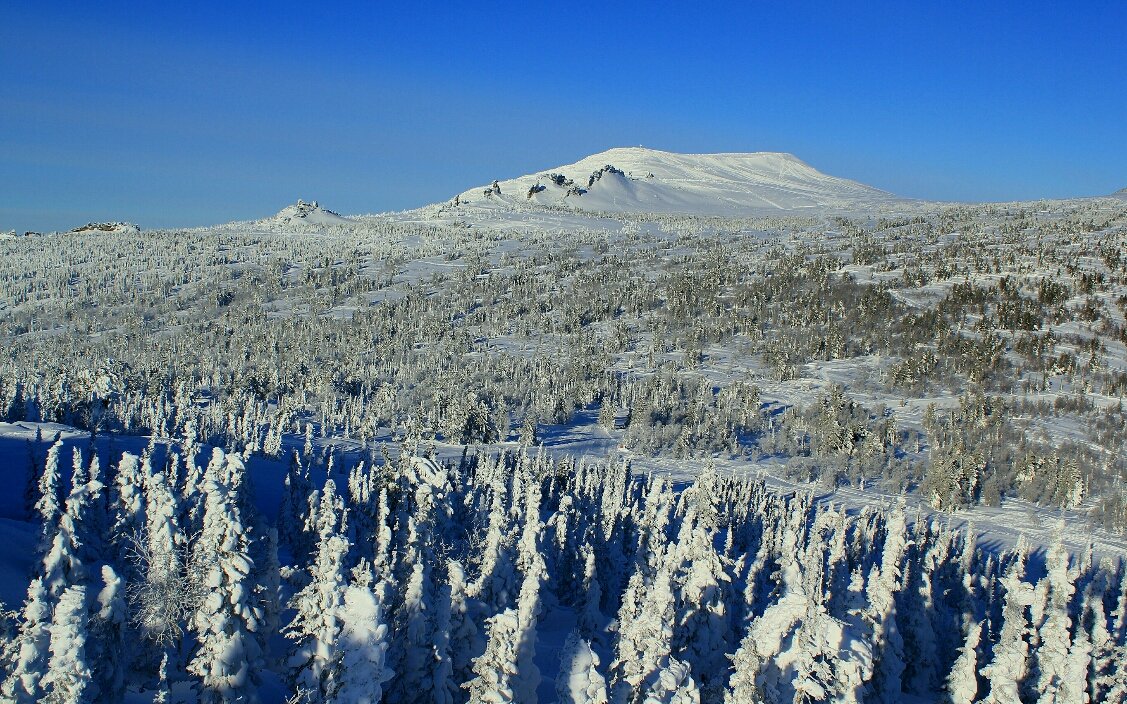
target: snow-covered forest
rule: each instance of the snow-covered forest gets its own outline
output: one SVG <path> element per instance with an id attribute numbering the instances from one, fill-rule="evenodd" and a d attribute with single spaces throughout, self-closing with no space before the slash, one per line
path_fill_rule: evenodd
<path id="1" fill-rule="evenodd" d="M 180 232 L 113 226 L 0 238 L 0 459 L 11 494 L 0 500 L 0 595 L 4 600 L 0 696 L 6 701 L 678 704 L 784 702 L 1111 702 L 1127 700 L 1127 249 L 1127 201 L 1111 199 L 954 206 L 896 202 L 855 211 L 745 217 L 573 212 L 532 201 L 496 205 L 456 201 L 418 211 L 348 218 L 303 202 L 276 218 Z"/>
<path id="2" fill-rule="evenodd" d="M 953 702 L 1121 702 L 1127 695 L 1127 569 L 1109 559 L 1096 562 L 1090 552 L 1071 557 L 1057 538 L 1034 570 L 1026 543 L 997 554 L 977 548 L 973 531 L 955 531 L 902 509 L 849 511 L 812 502 L 812 494 L 769 492 L 761 481 L 721 476 L 707 464 L 693 484 L 674 484 L 659 476 L 634 477 L 626 463 L 551 458 L 547 453 L 471 453 L 447 464 L 407 453 L 390 462 L 346 462 L 309 444 L 290 456 L 274 521 L 257 508 L 255 480 L 242 454 L 204 446 L 190 436 L 102 463 L 96 445 L 52 443 L 26 503 L 40 524 L 35 572 L 22 610 L 6 613 L 4 698 L 8 701 L 121 701 L 127 692 L 159 701 L 257 701 L 265 693 L 294 702 L 658 702 L 933 701 L 941 690 Z"/>

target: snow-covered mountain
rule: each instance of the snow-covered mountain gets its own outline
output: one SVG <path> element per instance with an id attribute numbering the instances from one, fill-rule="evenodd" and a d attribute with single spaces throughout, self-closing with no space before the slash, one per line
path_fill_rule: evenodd
<path id="1" fill-rule="evenodd" d="M 609 149 L 571 164 L 515 178 L 473 188 L 456 197 L 458 204 L 489 205 L 533 204 L 588 211 L 617 212 L 650 212 L 722 215 L 814 208 L 852 208 L 879 205 L 901 200 L 892 194 L 851 180 L 825 175 L 791 154 L 770 152 L 697 154 L 680 154 L 639 147 Z"/>

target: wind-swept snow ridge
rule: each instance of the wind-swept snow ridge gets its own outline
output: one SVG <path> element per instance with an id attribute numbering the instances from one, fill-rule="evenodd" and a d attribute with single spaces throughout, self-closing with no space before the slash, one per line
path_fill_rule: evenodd
<path id="1" fill-rule="evenodd" d="M 875 206 L 899 200 L 896 196 L 864 184 L 824 174 L 790 154 L 770 152 L 698 154 L 680 154 L 638 147 L 610 149 L 568 165 L 471 189 L 457 196 L 457 203 L 488 206 L 530 204 L 600 212 L 654 212 L 717 215 L 731 215 L 771 211 L 816 208 L 848 208 Z"/>

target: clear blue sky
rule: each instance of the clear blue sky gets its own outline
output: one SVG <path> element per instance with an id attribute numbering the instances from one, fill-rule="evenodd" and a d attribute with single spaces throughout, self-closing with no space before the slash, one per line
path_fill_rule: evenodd
<path id="1" fill-rule="evenodd" d="M 0 229 L 57 229 L 103 219 L 132 220 L 146 227 L 194 225 L 265 216 L 302 196 L 348 214 L 400 209 L 442 200 L 475 185 L 569 162 L 609 147 L 640 144 L 673 152 L 788 150 L 826 173 L 853 178 L 906 196 L 967 201 L 1099 195 L 1127 186 L 1127 2 L 733 3 L 681 2 L 351 3 L 320 7 L 318 3 L 2 2 L 0 8 Z"/>

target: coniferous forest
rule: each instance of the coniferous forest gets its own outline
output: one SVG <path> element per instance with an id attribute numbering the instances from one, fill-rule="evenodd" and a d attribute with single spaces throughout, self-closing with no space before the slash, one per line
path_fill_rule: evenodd
<path id="1" fill-rule="evenodd" d="M 178 232 L 111 226 L 0 238 L 0 463 L 10 491 L 1 500 L 0 700 L 16 702 L 151 702 L 721 704 L 816 702 L 1127 702 L 1127 460 L 1123 400 L 1127 390 L 1127 208 L 1120 199 L 975 206 L 903 204 L 863 213 L 745 218 L 474 208 L 459 203 L 322 225 L 275 219 Z"/>

